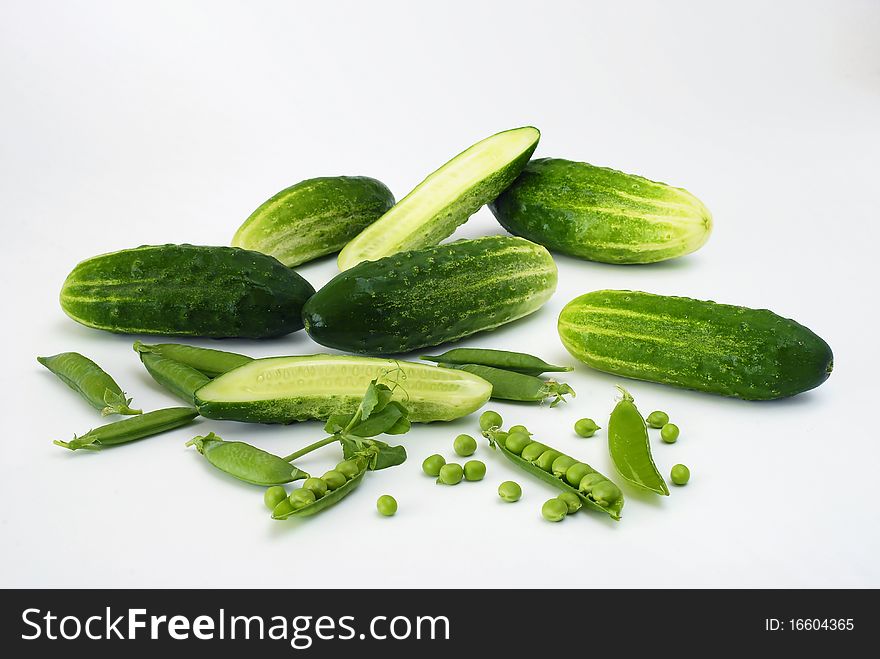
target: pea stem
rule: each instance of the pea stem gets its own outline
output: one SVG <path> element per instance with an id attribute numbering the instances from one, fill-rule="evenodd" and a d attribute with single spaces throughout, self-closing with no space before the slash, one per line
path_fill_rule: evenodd
<path id="1" fill-rule="evenodd" d="M 338 435 L 332 435 L 313 443 L 289 455 L 282 458 L 284 461 L 290 462 L 299 458 L 317 449 L 340 440 Z"/>

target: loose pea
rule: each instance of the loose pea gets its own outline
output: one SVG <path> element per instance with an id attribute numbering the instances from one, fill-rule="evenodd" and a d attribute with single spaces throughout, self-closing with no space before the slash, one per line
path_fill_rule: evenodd
<path id="1" fill-rule="evenodd" d="M 440 454 L 434 454 L 425 459 L 422 464 L 422 469 L 426 475 L 436 478 L 439 474 L 441 469 L 446 463 L 445 459 Z"/>
<path id="2" fill-rule="evenodd" d="M 543 504 L 541 512 L 544 519 L 553 522 L 558 522 L 563 520 L 568 513 L 568 505 L 556 497 L 547 501 Z"/>
<path id="3" fill-rule="evenodd" d="M 510 432 L 507 436 L 505 442 L 505 447 L 511 452 L 517 455 L 520 455 L 525 447 L 529 445 L 532 441 L 528 434 L 520 432 Z"/>
<path id="4" fill-rule="evenodd" d="M 622 494 L 619 488 L 609 480 L 604 480 L 593 485 L 590 495 L 592 499 L 601 506 L 609 506 L 618 501 Z"/>
<path id="5" fill-rule="evenodd" d="M 381 496 L 377 499 L 377 509 L 380 514 L 384 516 L 392 516 L 398 511 L 398 505 L 396 500 L 391 496 L 386 494 Z"/>
<path id="6" fill-rule="evenodd" d="M 659 429 L 669 422 L 669 415 L 666 413 L 660 410 L 651 412 L 646 419 L 647 424 L 652 427 Z"/>
<path id="7" fill-rule="evenodd" d="M 359 464 L 354 460 L 346 460 L 337 464 L 335 470 L 343 474 L 349 480 L 359 474 L 361 470 Z"/>
<path id="8" fill-rule="evenodd" d="M 690 472 L 688 467 L 682 464 L 675 464 L 671 470 L 671 480 L 676 485 L 682 486 L 688 483 L 690 476 Z"/>
<path id="9" fill-rule="evenodd" d="M 441 484 L 450 485 L 455 485 L 461 482 L 463 475 L 463 468 L 458 463 L 446 463 L 440 470 L 437 482 Z"/>
<path id="10" fill-rule="evenodd" d="M 498 488 L 498 494 L 504 501 L 511 502 L 516 502 L 522 497 L 522 489 L 518 483 L 511 481 L 503 481 Z"/>
<path id="11" fill-rule="evenodd" d="M 565 455 L 559 455 L 553 462 L 551 466 L 551 471 L 553 475 L 559 478 L 563 478 L 569 468 L 577 462 L 575 459 Z"/>
<path id="12" fill-rule="evenodd" d="M 475 439 L 469 435 L 465 434 L 460 434 L 455 439 L 453 445 L 453 449 L 456 454 L 463 457 L 467 457 L 473 455 L 477 448 L 477 444 Z"/>
<path id="13" fill-rule="evenodd" d="M 587 474 L 595 473 L 591 467 L 583 463 L 576 462 L 567 469 L 565 475 L 565 480 L 574 487 L 579 487 L 582 480 Z"/>
<path id="14" fill-rule="evenodd" d="M 479 481 L 483 479 L 486 473 L 486 466 L 483 462 L 476 460 L 471 460 L 466 462 L 463 468 L 464 478 L 468 481 Z"/>
<path id="15" fill-rule="evenodd" d="M 535 460 L 549 448 L 547 446 L 538 442 L 532 442 L 523 449 L 520 456 L 525 460 L 531 462 Z"/>
<path id="16" fill-rule="evenodd" d="M 522 433 L 530 437 L 532 433 L 528 431 L 526 427 L 522 425 L 514 425 L 509 428 L 508 432 L 512 434 L 513 433 Z"/>
<path id="17" fill-rule="evenodd" d="M 483 413 L 479 419 L 479 423 L 481 430 L 486 431 L 494 427 L 501 427 L 503 420 L 500 414 L 491 410 Z"/>
<path id="18" fill-rule="evenodd" d="M 323 497 L 328 492 L 328 484 L 323 479 L 315 477 L 310 477 L 303 482 L 302 489 L 309 490 L 313 493 L 316 499 Z"/>
<path id="19" fill-rule="evenodd" d="M 664 442 L 671 444 L 676 442 L 680 432 L 678 426 L 672 423 L 668 423 L 663 425 L 660 432 L 661 438 Z"/>
<path id="20" fill-rule="evenodd" d="M 303 488 L 300 488 L 295 490 L 290 494 L 289 499 L 290 504 L 294 510 L 298 510 L 314 502 L 317 498 L 312 490 Z"/>
<path id="21" fill-rule="evenodd" d="M 582 506 L 582 501 L 577 495 L 572 492 L 564 492 L 557 496 L 558 499 L 566 504 L 568 509 L 567 512 L 570 514 L 577 512 Z"/>
<path id="22" fill-rule="evenodd" d="M 601 474 L 597 472 L 592 472 L 585 475 L 580 482 L 578 486 L 579 490 L 586 493 L 590 493 L 597 484 L 608 480 Z"/>
<path id="23" fill-rule="evenodd" d="M 347 479 L 344 474 L 336 470 L 330 470 L 323 475 L 322 478 L 326 483 L 329 490 L 333 490 L 337 489 L 346 483 Z"/>
<path id="24" fill-rule="evenodd" d="M 553 449 L 548 449 L 541 454 L 533 463 L 539 468 L 549 473 L 551 472 L 553 462 L 559 457 L 563 455 L 561 452 Z"/>
<path id="25" fill-rule="evenodd" d="M 575 424 L 574 429 L 577 435 L 584 438 L 592 437 L 600 427 L 590 418 L 585 418 L 578 420 Z"/>
<path id="26" fill-rule="evenodd" d="M 264 494 L 264 503 L 271 511 L 283 500 L 287 499 L 288 494 L 284 487 L 280 486 L 272 486 L 267 488 Z"/>

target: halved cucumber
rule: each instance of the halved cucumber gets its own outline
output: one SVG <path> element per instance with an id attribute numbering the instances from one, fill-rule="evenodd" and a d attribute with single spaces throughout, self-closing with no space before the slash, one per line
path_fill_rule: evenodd
<path id="1" fill-rule="evenodd" d="M 284 423 L 312 419 L 325 419 L 335 413 L 353 413 L 357 408 L 370 381 L 376 378 L 394 388 L 394 398 L 404 403 L 410 411 L 410 420 L 418 422 L 449 421 L 466 415 L 480 408 L 490 397 L 492 386 L 480 377 L 461 371 L 390 359 L 319 354 L 315 355 L 265 358 L 255 360 L 218 377 L 198 390 L 195 397 L 199 413 L 208 418 L 264 423 Z"/>
<path id="2" fill-rule="evenodd" d="M 338 255 L 339 270 L 346 270 L 363 261 L 374 260 L 403 251 L 417 249 L 438 244 L 485 204 L 493 200 L 512 183 L 528 162 L 537 145 L 540 135 L 538 129 L 528 126 L 498 133 L 475 144 L 439 168 L 381 217 L 355 237 Z"/>

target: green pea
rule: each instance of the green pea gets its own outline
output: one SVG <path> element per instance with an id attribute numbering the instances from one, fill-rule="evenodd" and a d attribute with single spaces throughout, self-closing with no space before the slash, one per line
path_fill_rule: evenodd
<path id="1" fill-rule="evenodd" d="M 349 480 L 359 474 L 361 470 L 360 466 L 356 460 L 346 460 L 337 464 L 335 470 L 341 473 Z"/>
<path id="2" fill-rule="evenodd" d="M 539 468 L 546 472 L 551 473 L 553 462 L 559 457 L 563 455 L 561 452 L 553 449 L 548 449 L 541 454 L 533 463 Z"/>
<path id="3" fill-rule="evenodd" d="M 568 509 L 568 515 L 577 512 L 582 507 L 583 503 L 578 495 L 572 492 L 564 492 L 557 496 L 558 499 L 566 504 Z"/>
<path id="4" fill-rule="evenodd" d="M 498 488 L 498 494 L 504 501 L 511 502 L 516 502 L 522 497 L 522 490 L 519 484 L 513 481 L 503 481 Z"/>
<path id="5" fill-rule="evenodd" d="M 529 435 L 521 432 L 510 432 L 505 441 L 505 447 L 511 452 L 517 455 L 520 455 L 525 447 L 532 443 Z"/>
<path id="6" fill-rule="evenodd" d="M 462 466 L 456 463 L 446 463 L 440 470 L 437 481 L 439 484 L 454 485 L 460 483 L 463 477 L 463 470 Z"/>
<path id="7" fill-rule="evenodd" d="M 618 501 L 622 495 L 620 490 L 613 482 L 604 480 L 593 485 L 589 496 L 601 506 L 606 507 L 611 505 Z"/>
<path id="8" fill-rule="evenodd" d="M 607 479 L 601 474 L 597 472 L 591 472 L 583 477 L 578 486 L 579 490 L 586 493 L 591 493 L 592 489 L 599 483 L 607 481 Z"/>
<path id="9" fill-rule="evenodd" d="M 336 470 L 330 470 L 323 475 L 322 478 L 326 483 L 329 490 L 335 490 L 345 484 L 347 480 L 346 476 L 342 473 Z"/>
<path id="10" fill-rule="evenodd" d="M 547 501 L 543 504 L 541 512 L 543 517 L 548 521 L 555 522 L 562 521 L 568 513 L 568 505 L 556 497 Z"/>
<path id="11" fill-rule="evenodd" d="M 666 413 L 660 410 L 651 412 L 646 419 L 647 424 L 652 427 L 659 429 L 669 422 L 669 415 Z"/>
<path id="12" fill-rule="evenodd" d="M 384 516 L 392 516 L 398 511 L 398 504 L 394 497 L 386 494 L 381 496 L 377 500 L 377 509 L 380 514 Z"/>
<path id="13" fill-rule="evenodd" d="M 574 428 L 577 435 L 584 438 L 592 437 L 600 427 L 590 418 L 582 418 L 575 423 Z"/>
<path id="14" fill-rule="evenodd" d="M 440 454 L 434 454 L 425 459 L 422 464 L 422 470 L 427 475 L 436 478 L 439 474 L 441 469 L 446 463 L 445 459 Z"/>
<path id="15" fill-rule="evenodd" d="M 675 464 L 671 470 L 671 480 L 676 485 L 682 486 L 688 483 L 690 476 L 690 471 L 688 467 L 682 464 Z"/>
<path id="16" fill-rule="evenodd" d="M 467 457 L 473 455 L 477 448 L 477 444 L 475 439 L 469 435 L 465 434 L 460 434 L 455 439 L 453 445 L 453 449 L 456 454 L 463 457 Z"/>
<path id="17" fill-rule="evenodd" d="M 521 457 L 528 462 L 532 462 L 538 458 L 544 451 L 548 450 L 549 447 L 539 442 L 532 442 L 523 449 L 521 453 Z"/>
<path id="18" fill-rule="evenodd" d="M 316 499 L 323 497 L 328 492 L 328 484 L 323 479 L 315 477 L 310 477 L 303 482 L 302 487 L 303 489 L 312 491 Z"/>
<path id="19" fill-rule="evenodd" d="M 522 425 L 513 425 L 508 430 L 509 433 L 522 433 L 530 437 L 532 433 L 528 431 L 526 427 Z"/>
<path id="20" fill-rule="evenodd" d="M 309 489 L 300 488 L 295 490 L 290 494 L 289 499 L 290 505 L 294 510 L 298 510 L 316 501 L 317 497 L 313 491 Z"/>
<path id="21" fill-rule="evenodd" d="M 482 461 L 476 460 L 471 460 L 466 462 L 463 468 L 464 478 L 468 481 L 479 481 L 483 479 L 486 473 L 486 466 Z"/>
<path id="22" fill-rule="evenodd" d="M 492 410 L 482 413 L 479 419 L 479 424 L 482 431 L 487 431 L 492 428 L 498 428 L 502 426 L 503 420 L 500 414 Z"/>
<path id="23" fill-rule="evenodd" d="M 267 488 L 264 494 L 264 503 L 271 511 L 283 500 L 287 499 L 288 494 L 284 487 L 280 486 L 272 486 Z"/>
<path id="24" fill-rule="evenodd" d="M 565 480 L 574 487 L 578 487 L 585 476 L 591 473 L 595 473 L 593 469 L 588 465 L 578 462 L 576 462 L 567 469 L 565 475 Z"/>
<path id="25" fill-rule="evenodd" d="M 281 518 L 285 516 L 290 514 L 296 510 L 288 498 L 286 498 L 279 502 L 273 509 L 272 514 L 273 518 Z"/>
<path id="26" fill-rule="evenodd" d="M 661 438 L 664 442 L 671 444 L 676 442 L 680 432 L 678 426 L 671 423 L 667 423 L 662 427 L 660 432 Z"/>
<path id="27" fill-rule="evenodd" d="M 569 456 L 565 455 L 559 455 L 553 462 L 551 466 L 551 471 L 553 475 L 559 478 L 563 478 L 570 467 L 578 462 Z"/>

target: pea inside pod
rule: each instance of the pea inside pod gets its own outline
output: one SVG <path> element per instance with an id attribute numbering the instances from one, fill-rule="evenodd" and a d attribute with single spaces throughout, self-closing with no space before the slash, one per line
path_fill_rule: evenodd
<path id="1" fill-rule="evenodd" d="M 276 520 L 283 520 L 292 517 L 307 517 L 318 513 L 338 503 L 356 489 L 362 480 L 368 468 L 367 462 L 353 459 L 340 462 L 333 471 L 346 475 L 346 482 L 337 488 L 330 490 L 323 496 L 301 506 L 292 506 L 289 500 L 280 502 L 273 511 L 272 518 Z M 355 467 L 356 471 L 352 471 L 351 467 Z"/>
<path id="2" fill-rule="evenodd" d="M 66 352 L 48 357 L 37 357 L 37 361 L 48 369 L 72 389 L 78 393 L 93 407 L 101 411 L 104 416 L 112 414 L 129 415 L 141 414 L 142 410 L 129 407 L 132 398 L 127 398 L 114 379 L 92 360 L 76 352 Z"/>
<path id="3" fill-rule="evenodd" d="M 422 356 L 420 359 L 448 365 L 465 365 L 469 364 L 486 366 L 529 375 L 536 376 L 546 372 L 566 372 L 574 370 L 569 366 L 561 366 L 550 364 L 535 356 L 525 353 L 491 349 L 469 348 L 454 348 L 440 355 L 430 356 Z"/>
<path id="4" fill-rule="evenodd" d="M 193 408 L 177 407 L 157 410 L 128 418 L 96 428 L 68 442 L 56 440 L 54 444 L 71 450 L 84 449 L 97 449 L 107 446 L 113 446 L 122 444 L 158 434 L 188 424 L 199 415 Z"/>
<path id="5" fill-rule="evenodd" d="M 608 425 L 608 438 L 610 455 L 617 470 L 623 478 L 635 485 L 662 495 L 669 495 L 669 489 L 654 462 L 651 453 L 646 423 L 634 403 L 634 399 L 625 389 L 618 387 L 622 397 L 613 410 Z"/>
<path id="6" fill-rule="evenodd" d="M 473 364 L 451 365 L 450 368 L 467 371 L 488 381 L 492 386 L 491 398 L 496 399 L 524 402 L 543 402 L 550 399 L 550 407 L 554 407 L 565 400 L 566 395 L 576 396 L 574 390 L 567 384 L 549 380 L 544 380 L 538 377 L 487 366 Z"/>
<path id="7" fill-rule="evenodd" d="M 187 442 L 187 446 L 194 446 L 212 465 L 233 477 L 248 483 L 265 486 L 280 485 L 302 479 L 308 478 L 308 474 L 281 458 L 244 442 L 224 440 L 212 432 L 204 436 L 198 436 Z"/>

